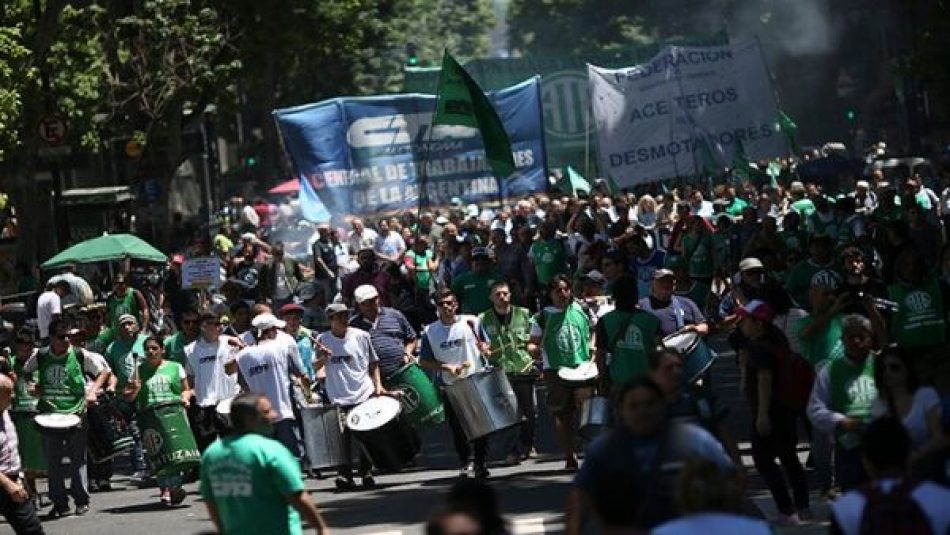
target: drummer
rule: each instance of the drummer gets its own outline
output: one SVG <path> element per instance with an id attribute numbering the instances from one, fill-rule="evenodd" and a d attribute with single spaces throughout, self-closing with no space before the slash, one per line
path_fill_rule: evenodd
<path id="1" fill-rule="evenodd" d="M 23 371 L 24 365 L 36 352 L 32 333 L 25 328 L 15 334 L 13 349 L 12 368 L 16 377 L 12 410 L 15 425 L 19 441 L 19 452 L 25 477 L 24 485 L 31 498 L 39 504 L 38 494 L 35 482 L 37 478 L 44 476 L 47 468 L 42 442 L 42 438 L 33 421 L 33 417 L 37 412 L 38 399 L 30 393 L 37 380 L 37 372 L 27 373 Z"/>
<path id="2" fill-rule="evenodd" d="M 592 346 L 593 322 L 588 311 L 574 299 L 570 278 L 562 273 L 554 276 L 548 286 L 552 305 L 546 307 L 536 316 L 532 325 L 529 349 L 535 356 L 540 355 L 543 364 L 544 378 L 547 390 L 547 405 L 554 418 L 557 437 L 564 454 L 566 470 L 577 470 L 578 460 L 575 452 L 576 414 L 582 403 L 594 393 L 590 384 L 573 385 L 558 377 L 558 370 L 562 368 L 576 368 L 582 363 L 591 361 L 594 350 Z"/>
<path id="3" fill-rule="evenodd" d="M 191 395 L 185 370 L 179 363 L 164 359 L 164 347 L 162 339 L 156 335 L 151 335 L 145 338 L 144 347 L 146 358 L 139 366 L 133 379 L 127 383 L 123 391 L 124 398 L 130 402 L 135 402 L 140 411 L 156 405 L 179 400 L 187 409 Z M 185 475 L 179 473 L 156 477 L 160 490 L 160 501 L 168 507 L 181 504 L 187 494 L 182 487 Z"/>
<path id="4" fill-rule="evenodd" d="M 438 320 L 424 327 L 420 356 L 420 365 L 427 369 L 440 372 L 438 379 L 439 385 L 449 385 L 461 378 L 484 369 L 482 355 L 490 352 L 485 331 L 480 326 L 478 334 L 472 324 L 456 315 L 459 304 L 453 292 L 446 288 L 435 293 L 435 301 L 438 307 Z M 444 389 L 440 389 L 444 404 L 448 407 L 446 413 L 452 432 L 454 445 L 461 464 L 460 477 L 488 478 L 489 472 L 486 467 L 487 437 L 481 437 L 469 443 L 460 423 L 460 408 L 455 408 L 445 394 Z M 470 461 L 474 449 L 474 463 Z"/>
<path id="5" fill-rule="evenodd" d="M 50 325 L 50 345 L 37 351 L 24 365 L 23 372 L 27 375 L 39 370 L 37 389 L 39 401 L 37 407 L 40 413 L 71 414 L 84 416 L 87 402 L 95 404 L 95 396 L 87 392 L 83 374 L 96 376 L 91 392 L 101 389 L 108 377 L 108 372 L 98 367 L 93 359 L 81 359 L 68 342 L 68 329 L 65 321 L 56 318 Z M 44 447 L 47 459 L 49 492 L 54 507 L 47 515 L 48 520 L 65 516 L 69 511 L 65 483 L 67 475 L 71 478 L 70 492 L 76 505 L 75 514 L 80 515 L 88 513 L 90 500 L 86 480 L 86 426 L 82 423 L 75 431 L 65 436 L 44 435 Z M 63 458 L 68 458 L 68 464 L 64 465 Z"/>
<path id="6" fill-rule="evenodd" d="M 510 287 L 506 281 L 497 281 L 490 288 L 490 298 L 493 306 L 479 315 L 479 323 L 484 329 L 490 341 L 490 354 L 488 358 L 491 363 L 503 368 L 515 393 L 519 409 L 524 419 L 518 427 L 517 439 L 510 442 L 505 461 L 509 465 L 516 465 L 530 457 L 534 447 L 536 412 L 536 396 L 534 387 L 538 376 L 534 360 L 528 352 L 528 342 L 530 338 L 531 322 L 530 312 L 526 308 L 512 305 Z"/>
<path id="7" fill-rule="evenodd" d="M 185 369 L 195 397 L 195 402 L 189 413 L 191 417 L 191 424 L 199 451 L 203 452 L 215 439 L 222 430 L 216 415 L 216 407 L 219 402 L 237 395 L 239 389 L 236 379 L 225 372 L 225 364 L 233 359 L 238 349 L 222 334 L 223 326 L 219 318 L 211 312 L 205 312 L 199 316 L 201 336 L 184 348 L 186 358 Z"/>
<path id="8" fill-rule="evenodd" d="M 117 379 L 116 386 L 118 392 L 124 391 L 126 385 L 131 379 L 137 365 L 144 355 L 144 344 L 146 336 L 140 332 L 140 326 L 135 316 L 131 314 L 123 314 L 118 319 L 118 327 L 113 341 L 108 347 L 104 356 Z M 133 441 L 131 456 L 133 472 L 129 482 L 139 485 L 145 483 L 147 477 L 145 456 L 139 428 L 135 415 L 135 405 L 127 402 L 120 397 L 117 401 L 117 406 L 127 418 Z"/>
<path id="9" fill-rule="evenodd" d="M 612 387 L 619 387 L 647 374 L 649 353 L 660 342 L 659 329 L 659 320 L 653 315 L 638 308 L 637 303 L 638 281 L 631 275 L 625 275 L 617 279 L 612 288 L 616 308 L 602 317 L 596 326 L 596 336 L 602 343 L 597 346 L 597 363 L 600 376 L 608 379 L 601 384 L 607 383 Z"/>
<path id="10" fill-rule="evenodd" d="M 380 305 L 378 291 L 374 286 L 368 284 L 357 287 L 354 292 L 354 298 L 359 312 L 348 321 L 350 326 L 366 331 L 370 334 L 373 346 L 379 361 L 380 374 L 385 384 L 388 377 L 399 370 L 406 364 L 413 361 L 417 338 L 415 333 L 405 316 L 398 310 Z"/>
<path id="11" fill-rule="evenodd" d="M 664 268 L 654 271 L 651 295 L 641 298 L 638 304 L 640 308 L 651 313 L 660 320 L 660 336 L 666 336 L 680 331 L 695 332 L 704 337 L 709 334 L 709 325 L 699 308 L 693 300 L 685 296 L 674 294 L 676 283 L 675 273 L 669 269 Z"/>
<path id="12" fill-rule="evenodd" d="M 348 411 L 372 397 L 386 393 L 381 381 L 378 357 L 369 334 L 363 330 L 348 326 L 348 308 L 343 303 L 332 303 L 325 308 L 330 322 L 330 330 L 317 336 L 318 356 L 313 365 L 317 369 L 326 368 L 326 392 L 330 402 L 338 406 L 344 419 Z M 353 437 L 348 428 L 343 428 L 344 463 L 334 484 L 338 490 L 352 490 L 357 488 L 353 479 L 352 454 Z M 360 447 L 359 460 L 359 471 L 363 488 L 371 488 L 376 485 L 371 473 L 372 464 L 365 452 Z"/>

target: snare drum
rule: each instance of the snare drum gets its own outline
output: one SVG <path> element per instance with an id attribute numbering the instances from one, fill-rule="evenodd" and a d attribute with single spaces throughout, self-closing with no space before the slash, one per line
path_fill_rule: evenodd
<path id="1" fill-rule="evenodd" d="M 662 346 L 679 351 L 683 358 L 683 376 L 684 384 L 688 385 L 696 382 L 712 364 L 715 358 L 715 354 L 708 347 L 703 340 L 701 335 L 694 331 L 685 331 L 681 330 L 666 336 L 662 340 Z"/>
<path id="2" fill-rule="evenodd" d="M 384 471 L 395 471 L 407 464 L 419 452 L 421 444 L 414 430 L 400 418 L 401 410 L 400 402 L 390 397 L 382 396 L 372 398 L 352 408 L 346 416 L 346 426 L 353 433 L 377 468 Z"/>
<path id="3" fill-rule="evenodd" d="M 559 378 L 566 382 L 570 386 L 593 386 L 598 378 L 599 372 L 595 362 L 591 361 L 586 361 L 574 368 L 559 368 L 557 372 Z"/>
<path id="4" fill-rule="evenodd" d="M 35 415 L 33 420 L 42 434 L 47 436 L 64 438 L 72 434 L 81 429 L 82 423 L 82 418 L 75 414 L 47 413 Z"/>
<path id="5" fill-rule="evenodd" d="M 473 373 L 468 376 L 457 380 L 445 387 L 445 392 L 469 441 L 474 440 L 520 423 L 521 419 L 516 396 L 502 368 L 495 368 Z"/>

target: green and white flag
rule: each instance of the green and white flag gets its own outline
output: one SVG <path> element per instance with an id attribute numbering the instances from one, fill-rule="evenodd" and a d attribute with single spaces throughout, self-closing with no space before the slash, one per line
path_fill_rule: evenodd
<path id="1" fill-rule="evenodd" d="M 560 191 L 576 196 L 579 191 L 589 195 L 591 192 L 591 185 L 584 177 L 571 166 L 566 166 L 562 174 L 562 177 L 555 186 Z"/>
<path id="2" fill-rule="evenodd" d="M 489 165 L 499 183 L 510 176 L 515 170 L 510 140 L 501 120 L 491 103 L 482 90 L 473 79 L 446 50 L 444 53 L 437 95 L 436 109 L 432 121 L 432 126 L 443 125 L 451 125 L 466 126 L 478 129 L 482 139 Z"/>

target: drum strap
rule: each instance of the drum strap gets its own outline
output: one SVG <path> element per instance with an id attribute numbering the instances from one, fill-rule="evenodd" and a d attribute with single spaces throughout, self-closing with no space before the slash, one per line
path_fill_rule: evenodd
<path id="1" fill-rule="evenodd" d="M 685 325 L 685 313 L 679 301 L 675 295 L 671 297 L 671 303 L 673 310 L 677 327 L 677 331 L 682 330 Z"/>

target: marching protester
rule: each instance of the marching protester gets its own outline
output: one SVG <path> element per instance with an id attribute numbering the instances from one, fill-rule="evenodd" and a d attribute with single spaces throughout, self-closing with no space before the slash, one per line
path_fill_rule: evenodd
<path id="1" fill-rule="evenodd" d="M 8 376 L 0 374 L 0 512 L 17 535 L 42 535 L 44 531 L 36 512 L 35 503 L 31 496 L 31 492 L 26 483 L 20 481 L 20 473 L 23 466 L 18 448 L 19 442 L 16 428 L 10 416 L 10 412 L 14 401 L 14 382 Z"/>
<path id="2" fill-rule="evenodd" d="M 239 389 L 236 379 L 225 372 L 225 365 L 233 359 L 238 348 L 230 343 L 222 333 L 222 321 L 211 312 L 204 312 L 199 316 L 201 336 L 184 348 L 186 359 L 184 365 L 191 391 L 194 395 L 194 402 L 189 405 L 189 419 L 199 450 L 203 452 L 217 437 L 223 429 L 216 412 L 217 405 L 222 401 L 236 395 Z"/>

